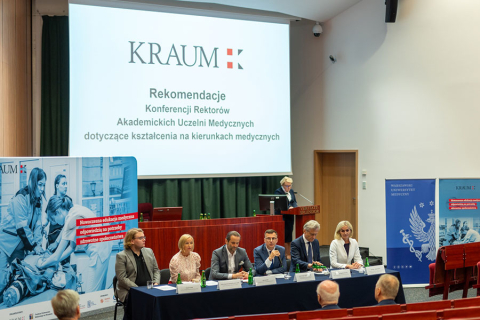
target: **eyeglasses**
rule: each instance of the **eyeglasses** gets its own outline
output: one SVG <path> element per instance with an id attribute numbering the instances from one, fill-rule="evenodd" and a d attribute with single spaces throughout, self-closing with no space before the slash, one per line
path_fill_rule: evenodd
<path id="1" fill-rule="evenodd" d="M 286 188 L 289 188 L 293 186 L 291 185 L 283 184 L 285 185 L 282 185 Z"/>
<path id="2" fill-rule="evenodd" d="M 146 240 L 146 236 L 144 236 L 135 238 L 133 239 Z"/>
<path id="3" fill-rule="evenodd" d="M 276 238 L 264 238 L 268 241 L 274 241 L 278 239 L 279 238 L 274 237 Z"/>

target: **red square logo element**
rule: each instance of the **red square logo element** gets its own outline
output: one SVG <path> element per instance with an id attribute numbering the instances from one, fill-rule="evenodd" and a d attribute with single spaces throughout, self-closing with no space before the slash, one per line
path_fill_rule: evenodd
<path id="1" fill-rule="evenodd" d="M 227 68 L 228 68 L 232 69 L 233 67 L 233 62 L 227 62 Z"/>
<path id="2" fill-rule="evenodd" d="M 233 54 L 233 49 L 227 49 L 227 55 L 232 56 Z"/>

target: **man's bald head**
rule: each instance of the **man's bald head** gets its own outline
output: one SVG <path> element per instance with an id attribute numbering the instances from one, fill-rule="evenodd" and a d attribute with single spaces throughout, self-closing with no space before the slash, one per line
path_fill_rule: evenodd
<path id="1" fill-rule="evenodd" d="M 378 302 L 388 299 L 395 299 L 397 295 L 399 288 L 399 282 L 398 278 L 392 275 L 388 274 L 383 274 L 379 279 L 376 284 L 375 293 L 375 297 Z"/>
<path id="2" fill-rule="evenodd" d="M 322 307 L 326 305 L 338 304 L 338 300 L 340 295 L 339 288 L 338 284 L 336 282 L 329 280 L 323 280 L 317 287 L 317 295 L 319 303 Z"/>

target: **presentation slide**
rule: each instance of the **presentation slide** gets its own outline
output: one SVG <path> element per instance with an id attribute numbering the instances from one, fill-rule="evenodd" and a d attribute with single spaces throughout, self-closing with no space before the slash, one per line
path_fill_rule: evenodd
<path id="1" fill-rule="evenodd" d="M 103 1 L 69 1 L 70 59 L 70 117 L 69 156 L 136 156 L 139 178 L 167 177 L 281 175 L 291 173 L 290 87 L 289 60 L 289 24 L 162 12 L 159 6 L 148 5 L 138 8 L 117 8 L 103 5 L 110 3 Z"/>

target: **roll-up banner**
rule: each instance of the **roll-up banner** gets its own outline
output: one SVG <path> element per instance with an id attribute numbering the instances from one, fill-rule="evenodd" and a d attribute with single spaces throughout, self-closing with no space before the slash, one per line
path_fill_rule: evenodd
<path id="1" fill-rule="evenodd" d="M 386 180 L 386 223 L 387 245 L 387 268 L 400 271 L 403 284 L 423 284 L 429 282 L 429 264 L 435 261 L 436 255 L 435 216 L 435 179 L 417 179 L 413 180 Z"/>
<path id="2" fill-rule="evenodd" d="M 480 211 L 479 207 L 480 199 L 480 179 L 439 179 L 439 199 L 440 203 L 439 214 L 439 246 L 445 246 L 463 243 L 480 242 Z"/>
<path id="3" fill-rule="evenodd" d="M 134 157 L 102 157 L 88 158 L 54 157 L 40 158 L 0 158 L 0 208 L 1 212 L 0 235 L 0 319 L 55 319 L 50 302 L 59 290 L 72 289 L 80 293 L 80 310 L 86 312 L 114 305 L 112 283 L 116 253 L 123 250 L 123 239 L 127 230 L 138 226 L 137 213 L 137 163 Z"/>

